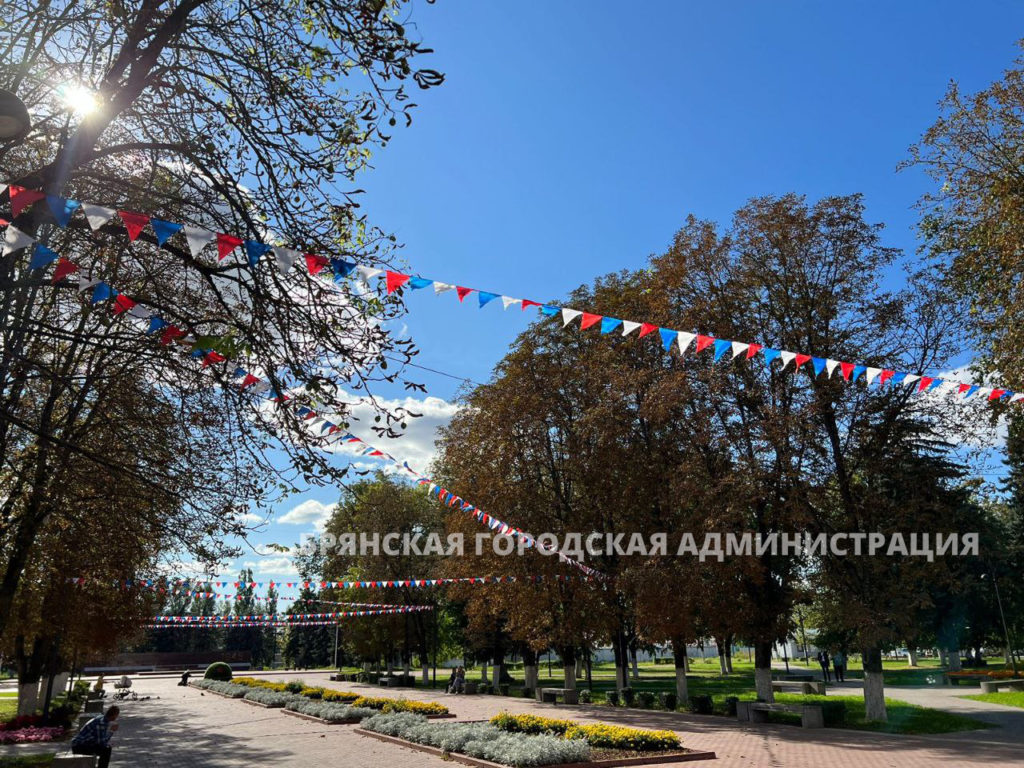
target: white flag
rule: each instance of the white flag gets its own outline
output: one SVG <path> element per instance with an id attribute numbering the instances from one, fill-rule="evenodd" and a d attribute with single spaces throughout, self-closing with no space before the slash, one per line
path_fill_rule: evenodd
<path id="1" fill-rule="evenodd" d="M 740 355 L 746 353 L 748 350 L 750 345 L 747 343 L 732 341 L 731 346 L 732 358 L 734 359 Z"/>
<path id="2" fill-rule="evenodd" d="M 104 225 L 115 215 L 116 210 L 96 205 L 82 203 L 82 209 L 92 230 L 95 231 Z"/>
<path id="3" fill-rule="evenodd" d="M 881 373 L 883 369 L 868 367 L 865 372 L 867 384 L 871 384 Z"/>
<path id="4" fill-rule="evenodd" d="M 681 331 L 677 333 L 677 342 L 679 347 L 680 355 L 683 355 L 694 339 L 695 338 L 695 334 L 688 332 L 683 332 Z"/>
<path id="5" fill-rule="evenodd" d="M 300 251 L 278 246 L 273 249 L 279 271 L 283 274 L 287 274 L 298 259 L 302 255 Z"/>
<path id="6" fill-rule="evenodd" d="M 5 256 L 9 253 L 16 251 L 29 246 L 35 242 L 34 238 L 30 235 L 22 231 L 13 225 L 9 225 L 5 233 L 1 256 Z"/>
<path id="7" fill-rule="evenodd" d="M 198 258 L 199 254 L 205 246 L 213 242 L 216 237 L 215 233 L 200 227 L 189 225 L 185 225 L 184 230 L 189 248 L 193 258 Z"/>
<path id="8" fill-rule="evenodd" d="M 502 299 L 503 307 L 506 311 L 511 305 L 521 304 L 522 300 L 518 298 L 515 298 L 507 296 L 502 296 L 501 299 Z"/>
<path id="9" fill-rule="evenodd" d="M 583 314 L 582 311 L 569 308 L 562 308 L 561 312 L 563 323 L 563 327 L 567 326 L 573 320 Z"/>
<path id="10" fill-rule="evenodd" d="M 827 371 L 828 377 L 832 377 L 836 369 L 840 365 L 840 361 L 829 359 L 827 359 L 825 365 Z"/>
<path id="11" fill-rule="evenodd" d="M 640 322 L 629 321 L 627 320 L 623 320 L 623 331 L 622 335 L 627 336 L 642 325 Z"/>

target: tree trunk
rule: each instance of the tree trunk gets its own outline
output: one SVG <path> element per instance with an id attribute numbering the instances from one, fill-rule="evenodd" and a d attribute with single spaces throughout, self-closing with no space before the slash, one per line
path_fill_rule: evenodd
<path id="1" fill-rule="evenodd" d="M 720 667 L 720 675 L 723 676 L 727 674 L 727 667 L 725 655 L 725 641 L 721 638 L 717 638 L 715 639 Z"/>
<path id="2" fill-rule="evenodd" d="M 916 649 L 912 648 L 908 648 L 907 653 L 907 660 L 908 666 L 913 667 L 918 667 L 918 657 Z"/>
<path id="3" fill-rule="evenodd" d="M 485 684 L 489 682 L 488 671 L 488 664 L 486 660 L 482 663 L 481 674 L 481 682 Z"/>
<path id="4" fill-rule="evenodd" d="M 772 641 L 756 641 L 754 645 L 755 655 L 755 689 L 758 700 L 770 703 L 774 701 L 774 695 L 771 683 Z"/>
<path id="5" fill-rule="evenodd" d="M 23 681 L 19 680 L 18 689 L 17 715 L 33 715 L 39 705 L 39 698 L 40 682 L 38 679 L 34 681 Z"/>
<path id="6" fill-rule="evenodd" d="M 532 689 L 536 691 L 538 680 L 537 654 L 531 649 L 525 648 L 522 654 L 524 665 L 524 686 Z"/>
<path id="7" fill-rule="evenodd" d="M 881 649 L 877 648 L 868 648 L 863 651 L 865 717 L 867 721 L 882 722 L 887 721 L 887 714 L 884 691 L 884 684 Z"/>
<path id="8" fill-rule="evenodd" d="M 616 677 L 616 689 L 620 691 L 628 686 L 626 665 L 627 665 L 626 657 L 627 655 L 623 634 L 621 631 L 616 633 L 613 643 L 613 647 Z"/>
<path id="9" fill-rule="evenodd" d="M 584 668 L 584 660 L 582 654 L 581 654 L 576 658 L 575 676 L 578 680 L 583 677 Z"/>
<path id="10" fill-rule="evenodd" d="M 955 645 L 948 649 L 948 662 L 950 671 L 961 671 L 962 666 L 959 647 Z"/>
<path id="11" fill-rule="evenodd" d="M 689 699 L 688 692 L 688 685 L 686 676 L 687 658 L 685 641 L 679 640 L 672 640 L 672 646 L 674 658 L 677 702 L 679 706 L 685 706 Z"/>
<path id="12" fill-rule="evenodd" d="M 560 653 L 563 664 L 564 688 L 568 690 L 576 690 L 576 677 L 575 650 L 572 648 L 563 648 Z"/>
<path id="13" fill-rule="evenodd" d="M 629 653 L 631 668 L 631 676 L 632 680 L 637 681 L 639 680 L 639 673 L 638 664 L 637 649 L 635 645 L 630 645 L 629 649 Z"/>
<path id="14" fill-rule="evenodd" d="M 940 662 L 940 666 L 944 667 L 948 667 L 949 662 L 948 659 L 948 654 L 945 648 L 939 648 L 938 653 Z"/>
<path id="15" fill-rule="evenodd" d="M 733 672 L 732 645 L 733 636 L 727 636 L 725 640 L 725 658 L 726 672 L 730 674 Z"/>

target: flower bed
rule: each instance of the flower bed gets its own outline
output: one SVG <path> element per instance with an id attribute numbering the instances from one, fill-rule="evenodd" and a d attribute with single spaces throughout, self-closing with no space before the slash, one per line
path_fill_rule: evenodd
<path id="1" fill-rule="evenodd" d="M 985 677 L 993 679 L 1006 679 L 1015 677 L 1013 670 L 1011 669 L 1002 668 L 989 670 L 985 669 L 965 670 L 950 672 L 947 673 L 950 678 L 966 678 Z"/>
<path id="2" fill-rule="evenodd" d="M 231 698 L 241 698 L 251 689 L 247 686 L 230 682 L 225 682 L 208 679 L 204 679 L 192 684 L 196 687 L 206 690 Z"/>
<path id="3" fill-rule="evenodd" d="M 8 729 L 0 730 L 0 744 L 16 744 L 52 741 L 61 737 L 66 730 L 62 727 L 47 727 L 27 726 L 14 730 Z"/>
<path id="4" fill-rule="evenodd" d="M 287 712 L 294 712 L 330 723 L 346 723 L 357 722 L 377 714 L 376 710 L 363 707 L 351 706 L 335 702 L 326 702 L 300 697 L 284 705 Z"/>
<path id="5" fill-rule="evenodd" d="M 588 725 L 572 721 L 503 713 L 487 723 L 429 723 L 421 716 L 411 713 L 381 714 L 365 720 L 357 733 L 392 742 L 476 766 L 524 766 L 561 765 L 565 768 L 608 768 L 612 766 L 643 765 L 715 758 L 714 753 L 681 749 L 676 734 L 666 731 L 650 731 L 602 724 Z"/>

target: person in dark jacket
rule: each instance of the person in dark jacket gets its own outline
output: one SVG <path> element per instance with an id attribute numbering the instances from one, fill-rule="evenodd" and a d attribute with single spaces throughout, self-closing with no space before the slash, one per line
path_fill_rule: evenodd
<path id="1" fill-rule="evenodd" d="M 831 661 L 827 650 L 823 649 L 818 652 L 817 658 L 818 662 L 821 667 L 824 681 L 831 682 L 830 665 Z"/>
<path id="2" fill-rule="evenodd" d="M 71 745 L 72 753 L 78 755 L 94 755 L 99 757 L 98 768 L 107 768 L 111 757 L 112 749 L 109 743 L 112 735 L 118 728 L 116 721 L 119 715 L 119 706 L 110 706 L 104 714 L 98 716 L 87 722 L 72 740 Z"/>

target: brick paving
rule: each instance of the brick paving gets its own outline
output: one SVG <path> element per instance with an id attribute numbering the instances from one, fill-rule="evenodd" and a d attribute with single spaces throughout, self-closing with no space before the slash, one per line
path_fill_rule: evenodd
<path id="1" fill-rule="evenodd" d="M 953 765 L 974 768 L 1024 764 L 1024 711 L 993 708 L 956 698 L 946 690 L 900 691 L 898 697 L 938 705 L 962 706 L 961 711 L 995 718 L 1003 727 L 986 730 L 934 736 L 897 736 L 836 729 L 807 731 L 797 727 L 773 725 L 743 726 L 724 718 L 590 706 L 569 707 L 546 705 L 523 699 L 488 696 L 450 696 L 426 690 L 384 689 L 351 683 L 328 683 L 326 673 L 305 672 L 274 676 L 274 680 L 301 678 L 309 684 L 417 699 L 443 701 L 461 720 L 484 719 L 503 709 L 625 725 L 675 730 L 688 747 L 716 751 L 715 768 L 782 766 L 789 768 L 912 768 Z M 175 686 L 174 679 L 136 678 L 135 690 L 153 699 L 124 704 L 112 764 L 150 768 L 237 768 L 254 765 L 294 766 L 333 765 L 360 768 L 452 767 L 452 762 L 356 735 L 352 726 L 324 726 L 269 710 Z M 0 748 L 0 757 L 15 753 L 11 748 Z M 959 696 L 972 690 L 955 689 Z"/>

